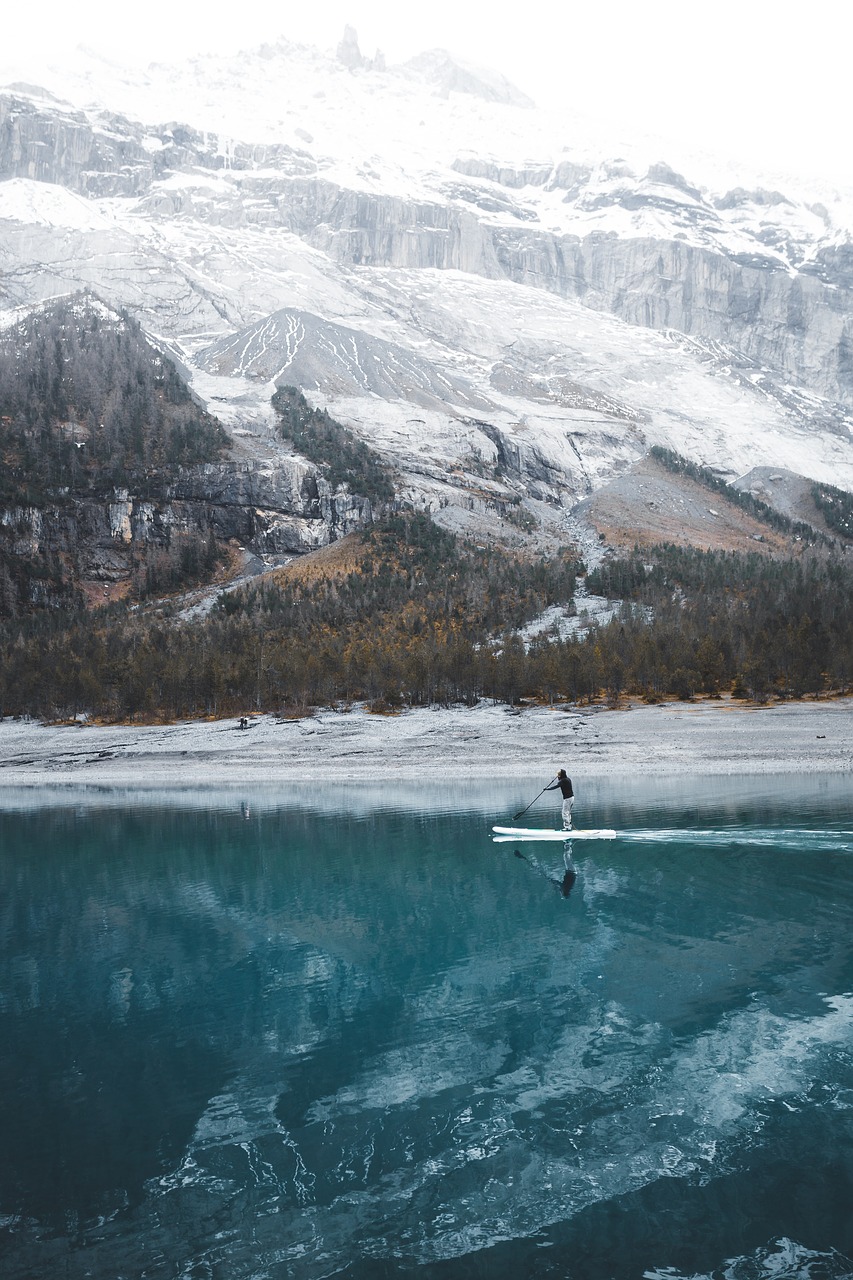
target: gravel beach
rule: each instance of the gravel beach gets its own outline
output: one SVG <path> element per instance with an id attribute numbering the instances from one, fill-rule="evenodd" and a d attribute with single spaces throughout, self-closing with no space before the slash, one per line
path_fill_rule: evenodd
<path id="1" fill-rule="evenodd" d="M 618 710 L 585 707 L 516 709 L 482 704 L 474 708 L 418 709 L 380 716 L 359 707 L 348 711 L 325 710 L 301 719 L 252 718 L 244 730 L 235 719 L 158 725 L 86 725 L 46 726 L 34 721 L 6 720 L 0 723 L 0 788 L 78 785 L 169 787 L 314 781 L 323 777 L 370 782 L 391 778 L 448 780 L 550 776 L 564 764 L 574 776 L 707 775 L 839 773 L 853 772 L 853 698 L 756 707 L 731 700 L 632 706 Z"/>

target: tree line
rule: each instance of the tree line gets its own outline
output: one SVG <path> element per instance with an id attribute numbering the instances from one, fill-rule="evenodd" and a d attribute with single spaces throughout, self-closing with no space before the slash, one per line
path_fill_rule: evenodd
<path id="1" fill-rule="evenodd" d="M 623 600 L 617 618 L 565 639 L 544 635 L 525 646 L 518 629 L 552 603 L 571 604 L 579 566 L 571 554 L 531 561 L 455 538 L 422 516 L 393 517 L 358 537 L 356 562 L 348 571 L 298 579 L 284 572 L 225 596 L 206 619 L 190 622 L 115 606 L 84 615 L 41 614 L 0 628 L 0 711 L 63 718 L 83 712 L 103 717 L 237 715 L 253 710 L 286 714 L 343 702 L 365 701 L 378 710 L 489 699 L 503 702 L 611 700 L 627 693 L 651 699 L 729 693 L 761 699 L 848 690 L 853 682 L 853 571 L 844 560 L 809 552 L 796 561 L 662 546 L 611 561 L 586 576 L 590 590 Z"/>
<path id="2" fill-rule="evenodd" d="M 727 691 L 759 699 L 847 690 L 853 680 L 853 567 L 845 558 L 808 550 L 800 558 L 770 558 L 757 553 L 709 552 L 668 544 L 605 563 L 587 578 L 590 589 L 622 598 L 637 611 L 602 630 L 597 639 L 607 673 L 605 685 L 612 693 L 625 689 L 652 698 L 669 693 L 682 697 Z"/>

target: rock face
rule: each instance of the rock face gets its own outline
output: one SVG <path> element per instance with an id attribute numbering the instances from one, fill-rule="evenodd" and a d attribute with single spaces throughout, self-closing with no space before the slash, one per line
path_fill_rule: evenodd
<path id="1" fill-rule="evenodd" d="M 531 164 L 521 168 L 498 163 L 490 159 L 472 155 L 457 157 L 452 164 L 454 171 L 476 179 L 481 179 L 512 189 L 519 189 L 529 186 L 542 186 L 554 181 L 554 170 L 550 163 Z M 583 170 L 587 175 L 590 170 Z"/>
<path id="2" fill-rule="evenodd" d="M 534 283 L 598 309 L 606 309 L 631 324 L 678 332 L 729 346 L 753 361 L 779 369 L 785 376 L 828 397 L 853 406 L 853 293 L 834 282 L 830 287 L 810 272 L 794 276 L 771 259 L 730 258 L 678 242 L 643 239 L 616 242 L 594 238 L 552 237 L 509 231 L 495 236 L 494 253 L 504 273 L 521 284 Z"/>
<path id="3" fill-rule="evenodd" d="M 151 549 L 169 551 L 181 537 L 214 537 L 221 542 L 234 541 L 263 559 L 305 554 L 372 523 L 372 511 L 368 499 L 336 491 L 307 464 L 296 458 L 270 466 L 227 463 L 207 465 L 182 472 L 163 501 L 146 501 L 125 490 L 116 490 L 109 500 L 74 500 L 39 508 L 22 507 L 0 510 L 0 547 L 12 556 L 34 560 L 54 559 L 65 564 L 64 584 L 79 588 L 99 584 L 106 588 L 129 581 L 138 557 Z M 30 603 L 44 605 L 61 604 L 68 590 L 33 579 L 34 596 Z"/>
<path id="4" fill-rule="evenodd" d="M 251 168 L 238 184 L 231 175 L 214 195 L 204 184 L 153 192 L 154 168 L 150 155 L 137 150 L 134 164 L 124 165 L 125 153 L 112 157 L 120 170 L 119 176 L 84 168 L 83 143 L 38 134 L 13 165 L 6 150 L 6 167 L 60 181 L 82 191 L 129 186 L 146 191 L 137 211 L 157 222 L 193 220 L 203 226 L 284 228 L 340 264 L 373 269 L 455 271 L 513 282 L 579 301 L 586 307 L 611 313 L 633 326 L 676 331 L 708 343 L 722 343 L 738 354 L 830 399 L 853 407 L 853 250 L 848 246 L 825 247 L 796 273 L 770 253 L 726 255 L 713 248 L 673 238 L 555 235 L 533 225 L 521 207 L 511 212 L 514 225 L 495 225 L 484 219 L 481 203 L 496 205 L 494 198 L 478 191 L 444 204 L 344 190 L 321 178 L 259 175 Z M 79 229 L 80 248 L 69 265 L 67 243 L 44 226 L 23 230 L 13 225 L 5 235 L 5 256 L 13 262 L 40 259 L 39 297 L 81 284 L 109 292 L 125 306 L 139 295 L 133 277 L 146 274 L 158 295 L 143 300 L 156 311 L 167 305 L 215 324 L 225 315 L 239 326 L 241 315 L 227 291 L 220 301 L 184 271 L 176 275 L 162 244 L 148 245 L 143 253 L 123 228 Z M 5 283 L 10 302 L 20 304 L 32 293 L 19 271 Z"/>
<path id="5" fill-rule="evenodd" d="M 155 181 L 171 172 L 196 166 L 215 172 L 273 168 L 292 173 L 310 173 L 317 170 L 312 157 L 286 145 L 255 146 L 211 136 L 182 124 L 165 125 L 150 130 L 119 115 L 103 112 L 93 118 L 59 103 L 51 105 L 14 93 L 0 93 L 0 181 L 18 177 L 59 185 L 84 195 L 95 197 L 138 197 L 147 193 Z"/>
<path id="6" fill-rule="evenodd" d="M 351 70 L 362 66 L 364 61 L 359 48 L 357 32 L 348 24 L 344 29 L 343 37 L 337 48 L 337 55 L 338 61 Z"/>
<path id="7" fill-rule="evenodd" d="M 236 539 L 259 554 L 298 554 L 315 549 L 370 524 L 373 517 L 369 499 L 333 490 L 310 464 L 294 458 L 270 464 L 210 464 L 184 472 L 171 488 L 171 502 L 178 509 L 190 508 L 205 513 L 219 537 Z"/>
<path id="8" fill-rule="evenodd" d="M 415 203 L 393 198 L 335 190 L 322 181 L 299 179 L 284 183 L 278 211 L 288 228 L 340 262 L 373 268 L 452 270 L 508 280 L 582 302 L 585 306 L 612 313 L 631 325 L 678 332 L 722 344 L 825 396 L 853 406 L 853 247 L 826 247 L 797 271 L 757 245 L 752 253 L 724 254 L 718 249 L 675 238 L 619 237 L 613 234 L 557 235 L 532 226 L 523 208 L 504 205 L 518 226 L 494 226 L 478 217 L 483 192 L 446 205 Z M 526 174 L 515 171 L 492 181 L 511 188 L 543 183 L 541 170 Z"/>

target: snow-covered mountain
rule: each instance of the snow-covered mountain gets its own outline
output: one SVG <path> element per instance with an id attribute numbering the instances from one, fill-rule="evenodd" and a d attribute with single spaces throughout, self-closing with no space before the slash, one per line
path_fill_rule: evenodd
<path id="1" fill-rule="evenodd" d="M 725 166 L 701 156 L 681 175 L 643 142 L 608 150 L 601 138 L 578 136 L 578 122 L 544 115 L 499 74 L 459 64 L 438 49 L 397 68 L 363 57 L 349 29 L 334 56 L 284 42 L 258 50 L 133 73 L 83 57 L 60 68 L 20 68 L 0 92 L 0 307 L 14 309 L 84 286 L 130 311 L 183 362 L 199 395 L 233 432 L 238 452 L 256 461 L 275 455 L 269 400 L 276 384 L 296 384 L 394 464 L 402 494 L 463 524 L 520 498 L 557 531 L 572 506 L 661 443 L 734 479 L 759 465 L 777 467 L 853 490 L 853 193 L 829 188 L 805 193 L 794 178 L 725 173 Z"/>

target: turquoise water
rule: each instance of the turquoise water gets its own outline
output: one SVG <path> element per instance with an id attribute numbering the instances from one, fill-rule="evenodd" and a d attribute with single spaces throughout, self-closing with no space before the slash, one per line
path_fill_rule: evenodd
<path id="1" fill-rule="evenodd" d="M 849 778 L 584 782 L 575 808 L 576 825 L 616 827 L 616 841 L 574 844 L 569 865 L 559 845 L 492 845 L 488 832 L 535 796 L 542 779 L 516 785 L 313 787 L 248 792 L 0 792 L 0 1276 L 7 1277 L 370 1277 L 513 1278 L 833 1277 L 853 1276 L 853 829 Z M 552 826 L 558 809 L 543 797 L 524 820 Z"/>

